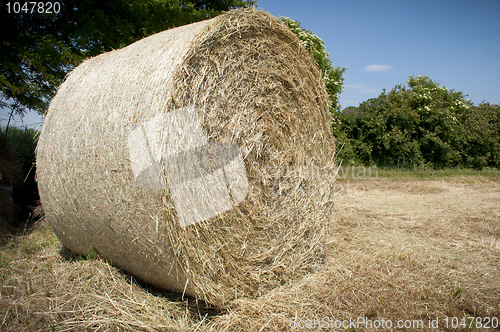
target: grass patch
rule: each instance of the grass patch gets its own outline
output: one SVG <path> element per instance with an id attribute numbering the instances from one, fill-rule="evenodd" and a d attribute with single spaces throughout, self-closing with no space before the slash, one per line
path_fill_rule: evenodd
<path id="1" fill-rule="evenodd" d="M 409 170 L 401 169 L 383 168 L 379 170 L 378 177 L 401 179 L 409 178 L 426 179 L 438 179 L 446 177 L 477 177 L 496 178 L 500 178 L 500 169 L 495 168 L 491 169 L 476 170 L 472 169 L 451 168 L 439 169 L 440 170 L 425 168 L 418 168 Z"/>
<path id="2" fill-rule="evenodd" d="M 400 169 L 402 168 L 384 168 L 360 166 L 343 166 L 339 169 L 337 181 L 369 179 L 378 178 L 385 178 L 397 180 L 404 179 L 432 179 L 455 178 L 463 177 L 464 178 L 477 178 L 500 179 L 500 169 L 494 168 L 487 168 L 480 170 L 471 169 L 453 168 L 438 169 L 428 168 Z"/>

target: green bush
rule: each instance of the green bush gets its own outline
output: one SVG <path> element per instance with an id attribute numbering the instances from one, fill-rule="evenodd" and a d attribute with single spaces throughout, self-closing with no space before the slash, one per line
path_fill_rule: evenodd
<path id="1" fill-rule="evenodd" d="M 30 128 L 25 128 L 23 129 L 15 127 L 11 127 L 7 128 L 0 128 L 0 148 L 5 149 L 9 148 L 14 150 L 16 155 L 21 161 L 25 165 L 31 165 L 35 160 L 35 155 L 36 141 L 38 136 L 38 132 L 34 129 Z"/>
<path id="2" fill-rule="evenodd" d="M 431 79 L 424 76 L 410 76 L 406 86 L 398 85 L 388 93 L 384 92 L 376 98 L 369 99 L 356 107 L 348 107 L 341 113 L 336 113 L 333 130 L 338 142 L 338 148 L 343 145 L 343 149 L 339 153 L 339 158 L 351 163 L 355 162 L 383 166 L 410 168 L 424 166 L 436 168 L 453 167 L 475 168 L 480 169 L 486 167 L 500 167 L 500 139 L 498 134 L 500 130 L 500 105 L 492 105 L 486 102 L 475 107 L 462 93 L 440 86 Z"/>
<path id="3" fill-rule="evenodd" d="M 35 151 L 38 134 L 36 130 L 27 128 L 21 129 L 14 127 L 7 128 L 0 128 L 0 172 L 2 176 L 1 184 L 12 188 L 12 196 L 15 210 L 14 221 L 21 223 L 26 221 L 30 215 L 30 210 L 36 203 L 39 198 L 35 178 Z"/>

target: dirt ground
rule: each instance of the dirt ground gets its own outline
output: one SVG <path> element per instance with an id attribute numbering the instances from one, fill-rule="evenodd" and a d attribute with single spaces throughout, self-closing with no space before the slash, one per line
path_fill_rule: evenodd
<path id="1" fill-rule="evenodd" d="M 66 253 L 49 228 L 41 223 L 32 233 L 17 237 L 0 249 L 0 330 L 11 331 L 30 330 L 197 331 L 305 331 L 313 330 L 378 331 L 434 331 L 491 330 L 500 329 L 500 178 L 466 176 L 428 180 L 379 178 L 365 179 L 343 179 L 337 183 L 336 210 L 327 240 L 328 252 L 324 264 L 300 281 L 287 284 L 257 299 L 238 299 L 229 308 L 216 309 L 141 285 L 104 261 L 97 259 L 75 259 Z"/>

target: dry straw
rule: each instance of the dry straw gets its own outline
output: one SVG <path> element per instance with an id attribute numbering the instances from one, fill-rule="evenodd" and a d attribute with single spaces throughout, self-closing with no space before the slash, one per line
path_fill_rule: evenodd
<path id="1" fill-rule="evenodd" d="M 75 252 L 82 254 L 94 250 L 114 264 L 152 284 L 221 306 L 236 298 L 261 295 L 312 270 L 322 260 L 324 234 L 333 209 L 334 148 L 327 96 L 320 72 L 295 35 L 277 19 L 261 11 L 246 9 L 232 11 L 212 19 L 162 32 L 120 49 L 89 59 L 72 71 L 53 99 L 41 132 L 37 150 L 37 175 L 41 199 L 48 221 L 63 244 Z M 197 187 L 186 179 L 187 164 L 177 161 L 177 169 L 166 167 L 168 153 L 160 149 L 161 173 L 155 180 L 154 169 L 149 178 L 164 186 L 146 188 L 135 178 L 130 142 L 135 142 L 131 133 L 143 130 L 145 134 L 166 140 L 175 131 L 176 141 L 168 143 L 170 151 L 183 152 L 181 145 L 176 151 L 175 142 L 197 148 L 193 131 L 173 127 L 167 134 L 160 128 L 156 136 L 148 132 L 148 122 L 187 110 L 196 110 L 195 120 L 199 122 L 207 145 L 227 142 L 239 148 L 240 163 L 245 179 L 238 172 L 240 189 L 245 191 L 244 199 L 235 200 L 233 195 L 230 209 L 204 220 L 192 210 L 196 223 L 183 227 L 171 180 L 173 171 L 194 195 L 207 195 L 206 187 Z M 214 174 L 215 152 L 209 155 Z M 226 189 L 235 194 L 229 182 Z"/>

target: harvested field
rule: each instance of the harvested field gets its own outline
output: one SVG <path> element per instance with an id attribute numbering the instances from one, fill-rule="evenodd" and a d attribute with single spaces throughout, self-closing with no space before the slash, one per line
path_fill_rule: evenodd
<path id="1" fill-rule="evenodd" d="M 297 281 L 285 284 L 261 297 L 235 300 L 223 309 L 216 310 L 199 303 L 137 283 L 134 279 L 95 257 L 76 258 L 64 250 L 51 230 L 41 222 L 28 234 L 12 239 L 9 244 L 1 249 L 0 329 L 8 331 L 30 330 L 87 330 L 262 331 L 313 330 L 341 323 L 350 331 L 389 330 L 372 328 L 369 324 L 392 324 L 392 330 L 402 330 L 396 324 L 406 324 L 406 330 L 467 330 L 459 324 L 465 316 L 500 319 L 500 177 L 466 176 L 435 179 L 341 179 L 336 186 L 343 191 L 336 196 L 336 215 L 331 222 L 327 258 L 324 265 Z"/>

